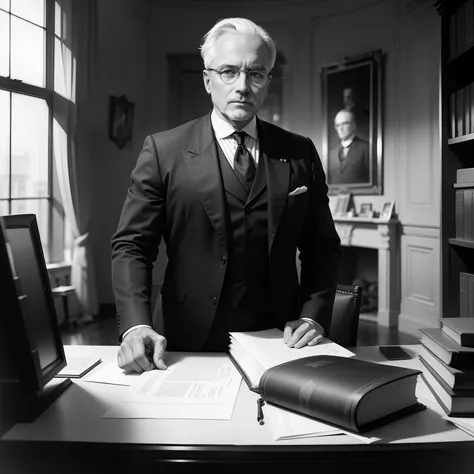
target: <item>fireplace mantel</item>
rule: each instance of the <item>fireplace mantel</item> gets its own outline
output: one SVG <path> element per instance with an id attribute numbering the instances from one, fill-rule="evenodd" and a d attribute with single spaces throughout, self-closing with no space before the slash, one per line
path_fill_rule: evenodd
<path id="1" fill-rule="evenodd" d="M 384 326 L 398 328 L 398 319 L 400 311 L 401 292 L 400 277 L 400 222 L 394 218 L 387 220 L 375 218 L 353 217 L 342 217 L 334 216 L 334 222 L 343 246 L 377 249 L 378 253 L 378 303 L 377 324 Z"/>

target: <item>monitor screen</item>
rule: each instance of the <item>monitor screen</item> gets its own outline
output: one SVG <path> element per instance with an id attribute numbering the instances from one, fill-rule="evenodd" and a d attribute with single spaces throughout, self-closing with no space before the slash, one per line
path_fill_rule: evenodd
<path id="1" fill-rule="evenodd" d="M 64 350 L 48 274 L 43 252 L 35 214 L 19 214 L 17 215 L 8 215 L 3 217 L 7 240 L 10 246 L 14 269 L 19 280 L 19 285 L 22 295 L 22 307 L 23 317 L 27 331 L 35 367 L 37 388 L 41 389 L 66 365 Z"/>

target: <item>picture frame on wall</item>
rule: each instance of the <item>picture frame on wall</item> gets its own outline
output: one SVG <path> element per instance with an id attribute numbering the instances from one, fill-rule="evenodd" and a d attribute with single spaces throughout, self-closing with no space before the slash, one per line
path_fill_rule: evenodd
<path id="1" fill-rule="evenodd" d="M 127 142 L 132 140 L 132 132 L 134 108 L 134 104 L 129 101 L 125 95 L 120 96 L 110 96 L 109 113 L 109 139 L 115 143 L 119 149 L 123 149 L 123 148 Z"/>
<path id="2" fill-rule="evenodd" d="M 321 73 L 323 126 L 322 159 L 326 172 L 329 194 L 337 194 L 349 192 L 353 194 L 366 195 L 382 194 L 383 175 L 382 134 L 382 50 L 377 50 L 359 56 L 348 58 L 343 61 L 323 67 Z"/>

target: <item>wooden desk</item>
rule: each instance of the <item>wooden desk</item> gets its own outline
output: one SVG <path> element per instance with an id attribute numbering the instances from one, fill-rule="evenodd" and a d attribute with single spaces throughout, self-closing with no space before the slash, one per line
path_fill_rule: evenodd
<path id="1" fill-rule="evenodd" d="M 73 380 L 72 384 L 51 407 L 34 422 L 16 424 L 3 436 L 0 445 L 0 473 L 5 474 L 62 472 L 66 474 L 83 473 L 139 473 L 142 468 L 148 472 L 190 472 L 202 469 L 206 472 L 262 473 L 277 468 L 310 470 L 325 468 L 328 474 L 354 472 L 401 473 L 474 473 L 474 439 L 442 418 L 443 411 L 435 402 L 422 400 L 428 408 L 421 412 L 404 418 L 372 432 L 373 436 L 381 437 L 383 442 L 368 445 L 350 436 L 328 436 L 304 440 L 274 441 L 268 425 L 259 425 L 256 420 L 256 395 L 242 382 L 232 420 L 228 421 L 209 420 L 111 419 L 102 417 L 112 402 L 120 400 L 126 393 L 126 387 Z M 86 354 L 100 356 L 104 361 L 116 359 L 116 346 L 65 346 L 67 358 Z M 415 356 L 411 361 L 386 362 L 375 347 L 362 347 L 352 350 L 363 359 L 418 368 L 417 346 L 402 346 Z"/>

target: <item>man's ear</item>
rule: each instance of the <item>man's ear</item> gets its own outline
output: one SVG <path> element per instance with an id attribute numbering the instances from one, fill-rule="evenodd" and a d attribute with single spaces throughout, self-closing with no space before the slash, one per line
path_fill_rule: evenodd
<path id="1" fill-rule="evenodd" d="M 211 90 L 210 81 L 211 79 L 209 74 L 208 71 L 204 70 L 203 71 L 203 81 L 205 89 L 208 94 L 211 94 Z"/>

